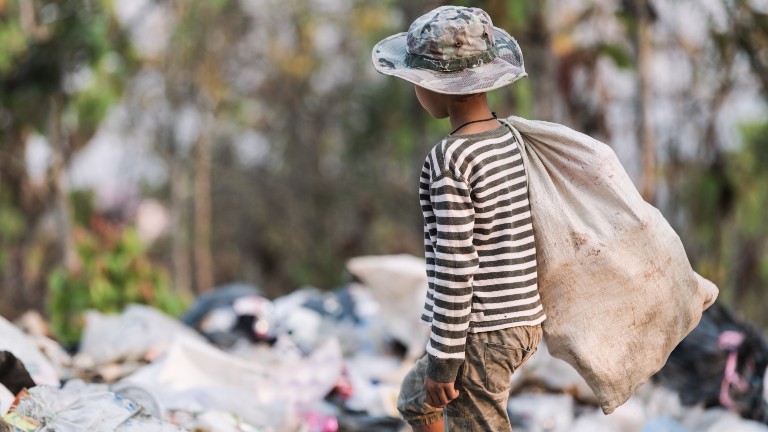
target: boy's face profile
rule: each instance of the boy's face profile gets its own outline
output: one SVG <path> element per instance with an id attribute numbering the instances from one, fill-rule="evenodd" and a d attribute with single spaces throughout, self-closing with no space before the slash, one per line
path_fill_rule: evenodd
<path id="1" fill-rule="evenodd" d="M 435 92 L 431 90 L 415 85 L 415 91 L 417 98 L 424 109 L 436 119 L 441 119 L 449 117 L 451 110 L 461 106 L 463 104 L 483 95 L 482 93 L 461 95 L 444 94 Z"/>
<path id="2" fill-rule="evenodd" d="M 416 85 L 415 87 L 415 91 L 417 98 L 424 109 L 436 119 L 442 119 L 448 117 L 449 113 L 448 109 L 449 103 L 447 95 L 441 94 Z"/>

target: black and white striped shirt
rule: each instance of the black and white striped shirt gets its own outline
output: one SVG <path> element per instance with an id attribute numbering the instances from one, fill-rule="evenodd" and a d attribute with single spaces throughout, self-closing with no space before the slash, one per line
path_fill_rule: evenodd
<path id="1" fill-rule="evenodd" d="M 536 254 L 528 194 L 528 186 L 520 150 L 514 134 L 504 125 L 494 130 L 472 135 L 448 136 L 434 147 L 426 159 L 420 179 L 420 200 L 425 222 L 424 237 L 429 287 L 421 321 L 432 328 L 427 349 L 429 360 L 427 373 L 434 381 L 453 382 L 464 357 L 467 332 L 483 332 L 516 326 L 541 324 L 545 319 L 537 287 Z"/>

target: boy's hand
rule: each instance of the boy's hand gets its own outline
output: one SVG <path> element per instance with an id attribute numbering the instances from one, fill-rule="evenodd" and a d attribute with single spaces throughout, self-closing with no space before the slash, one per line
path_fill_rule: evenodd
<path id="1" fill-rule="evenodd" d="M 443 407 L 451 401 L 459 396 L 459 392 L 454 387 L 454 382 L 438 382 L 426 377 L 425 380 L 424 385 L 426 396 L 426 402 L 430 405 L 438 408 Z"/>

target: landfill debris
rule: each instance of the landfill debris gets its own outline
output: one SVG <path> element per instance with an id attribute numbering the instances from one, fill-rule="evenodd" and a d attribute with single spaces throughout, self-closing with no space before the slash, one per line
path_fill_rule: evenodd
<path id="1" fill-rule="evenodd" d="M 424 259 L 407 255 L 390 255 L 386 256 L 371 256 L 357 257 L 348 261 L 347 269 L 368 288 L 380 305 L 380 316 L 391 336 L 400 341 L 406 347 L 408 358 L 415 360 L 423 355 L 430 330 L 419 322 L 427 290 L 427 280 Z"/>
<path id="2" fill-rule="evenodd" d="M 0 384 L 0 417 L 6 414 L 10 409 L 15 400 L 15 394 L 6 387 Z"/>
<path id="3" fill-rule="evenodd" d="M 277 427 L 289 416 L 316 401 L 321 400 L 333 389 L 341 374 L 342 358 L 339 343 L 331 338 L 306 357 L 287 339 L 278 341 L 273 349 L 261 352 L 261 361 L 254 361 L 234 356 L 204 342 L 181 339 L 174 344 L 165 357 L 141 369 L 125 380 L 151 390 L 163 406 L 170 410 L 200 411 L 211 409 L 236 414 L 250 424 L 260 427 Z"/>
<path id="4" fill-rule="evenodd" d="M 74 361 L 53 359 L 64 351 L 50 338 L 38 316 L 19 321 L 28 334 L 0 319 L 0 350 L 9 351 L 28 373 L 31 380 L 8 388 L 0 384 L 0 431 L 77 431 L 314 432 L 402 432 L 409 430 L 395 409 L 400 383 L 417 356 L 423 352 L 427 337 L 418 321 L 425 281 L 423 259 L 384 255 L 349 262 L 358 281 L 328 292 L 307 286 L 277 299 L 266 299 L 256 288 L 241 285 L 205 295 L 186 315 L 189 325 L 144 306 L 130 306 L 119 315 L 90 314 L 81 348 Z M 729 395 L 733 407 L 743 403 L 745 394 L 766 404 L 760 339 L 726 312 L 713 308 L 705 314 L 700 327 L 670 357 L 669 367 L 610 415 L 603 414 L 595 394 L 571 365 L 550 355 L 546 343 L 514 374 L 508 410 L 515 432 L 768 432 L 766 423 L 748 419 L 749 411 L 727 411 L 722 403 L 723 378 L 730 370 Z M 738 388 L 741 379 L 748 383 L 749 389 Z M 414 316 L 404 308 L 414 307 Z M 742 333 L 740 338 L 727 331 Z"/>
<path id="5" fill-rule="evenodd" d="M 263 297 L 260 290 L 250 285 L 244 284 L 230 284 L 219 287 L 208 293 L 201 295 L 181 319 L 183 323 L 198 330 L 210 341 L 220 347 L 229 347 L 235 344 L 239 339 L 244 338 L 252 342 L 265 341 L 272 339 L 274 335 L 272 312 L 273 307 L 270 301 Z"/>
<path id="6" fill-rule="evenodd" d="M 0 350 L 10 352 L 21 361 L 31 377 L 37 385 L 43 385 L 58 386 L 60 383 L 60 377 L 51 363 L 37 347 L 35 343 L 25 334 L 10 322 L 4 318 L 0 316 Z"/>
<path id="7" fill-rule="evenodd" d="M 566 362 L 552 356 L 549 352 L 545 341 L 541 341 L 536 351 L 524 365 L 513 375 L 512 388 L 513 393 L 517 392 L 522 389 L 533 387 L 539 387 L 545 391 L 569 394 L 581 403 L 597 405 L 598 400 L 591 388 L 575 369 Z"/>
<path id="8" fill-rule="evenodd" d="M 8 351 L 0 351 L 0 383 L 9 391 L 13 394 L 17 394 L 26 388 L 31 388 L 35 386 L 34 381 L 21 361 L 17 359 L 15 355 Z"/>
<path id="9" fill-rule="evenodd" d="M 164 354 L 173 341 L 180 338 L 202 341 L 202 337 L 193 330 L 176 320 L 149 306 L 134 304 L 128 306 L 121 315 L 110 315 L 91 310 L 85 313 L 85 326 L 82 337 L 80 349 L 74 360 L 81 366 L 98 365 L 135 360 L 150 360 Z"/>
<path id="10" fill-rule="evenodd" d="M 574 420 L 574 400 L 567 394 L 523 394 L 509 399 L 508 406 L 508 412 L 513 429 L 529 432 L 568 432 Z"/>
<path id="11" fill-rule="evenodd" d="M 78 381 L 70 381 L 62 389 L 42 385 L 33 388 L 20 398 L 19 402 L 3 419 L 19 431 L 49 430 L 59 432 L 97 431 L 102 432 L 177 432 L 183 430 L 176 426 L 156 418 L 146 413 L 141 405 L 107 391 L 103 386 L 88 384 Z"/>
<path id="12" fill-rule="evenodd" d="M 739 321 L 722 305 L 717 304 L 704 312 L 700 323 L 678 346 L 671 354 L 666 364 L 655 378 L 659 383 L 678 392 L 684 404 L 690 406 L 702 404 L 706 407 L 721 407 L 738 413 L 746 418 L 768 423 L 768 404 L 765 397 L 765 374 L 768 367 L 768 344 L 760 332 L 749 324 Z"/>

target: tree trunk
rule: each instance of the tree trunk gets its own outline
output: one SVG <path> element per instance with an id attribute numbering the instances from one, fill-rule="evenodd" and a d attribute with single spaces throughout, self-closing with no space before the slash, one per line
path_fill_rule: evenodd
<path id="1" fill-rule="evenodd" d="M 186 209 L 189 191 L 189 183 L 183 160 L 173 157 L 169 158 L 171 190 L 171 221 L 173 229 L 172 235 L 173 253 L 174 284 L 175 292 L 192 297 L 191 268 L 189 257 L 189 239 L 187 227 Z"/>
<path id="2" fill-rule="evenodd" d="M 49 114 L 48 138 L 52 151 L 52 159 L 50 175 L 53 195 L 53 208 L 57 230 L 59 234 L 59 239 L 62 261 L 68 272 L 73 273 L 79 271 L 80 264 L 72 233 L 71 209 L 69 204 L 66 171 L 68 156 L 68 151 L 62 132 L 61 120 L 62 102 L 60 96 L 52 96 Z"/>
<path id="3" fill-rule="evenodd" d="M 209 292 L 214 286 L 212 253 L 211 252 L 211 225 L 212 221 L 211 188 L 211 125 L 212 121 L 210 117 L 203 120 L 203 126 L 196 146 L 195 189 L 195 231 L 194 244 L 197 293 Z"/>
<path id="4" fill-rule="evenodd" d="M 639 124 L 639 138 L 642 151 L 642 176 L 641 193 L 646 202 L 653 203 L 656 189 L 656 150 L 654 130 L 650 111 L 653 97 L 652 82 L 652 40 L 650 16 L 649 16 L 647 0 L 634 0 L 637 13 L 637 58 L 639 81 L 639 106 L 638 110 Z"/>

